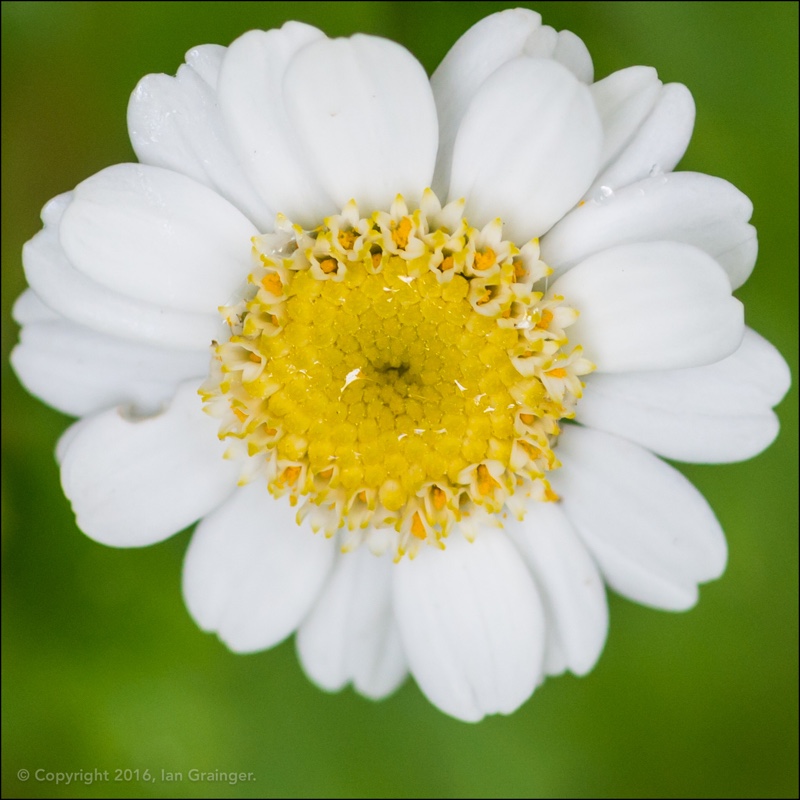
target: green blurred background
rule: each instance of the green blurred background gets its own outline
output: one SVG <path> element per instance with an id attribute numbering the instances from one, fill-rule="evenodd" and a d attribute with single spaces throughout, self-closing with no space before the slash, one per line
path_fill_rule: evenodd
<path id="1" fill-rule="evenodd" d="M 2 6 L 2 203 L 3 621 L 3 797 L 401 796 L 797 797 L 797 389 L 778 408 L 784 429 L 774 447 L 749 463 L 684 470 L 713 505 L 728 535 L 731 555 L 726 576 L 703 589 L 699 607 L 681 615 L 655 612 L 611 596 L 611 629 L 604 655 L 592 675 L 549 680 L 518 713 L 469 726 L 452 720 L 431 707 L 410 680 L 388 701 L 374 705 L 351 692 L 328 696 L 305 680 L 290 641 L 258 656 L 236 656 L 194 626 L 181 602 L 179 580 L 188 532 L 144 550 L 118 551 L 93 543 L 77 530 L 60 488 L 52 448 L 69 420 L 25 394 L 6 362 L 18 332 L 8 312 L 24 285 L 19 249 L 39 229 L 38 212 L 45 201 L 107 165 L 133 160 L 124 125 L 128 94 L 146 72 L 175 72 L 188 48 L 207 41 L 227 44 L 247 29 L 276 27 L 288 19 L 305 20 L 336 36 L 362 31 L 394 38 L 415 53 L 430 72 L 472 22 L 514 3 L 347 2 L 97 3 L 4 2 Z M 549 24 L 577 32 L 593 54 L 597 78 L 631 64 L 655 65 L 664 81 L 686 82 L 698 103 L 696 134 L 681 167 L 726 177 L 753 199 L 761 247 L 759 265 L 740 295 L 750 324 L 779 347 L 797 376 L 797 3 L 662 3 L 532 3 Z M 17 779 L 18 770 L 98 770 L 183 771 L 182 783 L 124 781 L 66 786 Z M 237 784 L 189 782 L 189 769 L 252 772 L 256 781 Z"/>

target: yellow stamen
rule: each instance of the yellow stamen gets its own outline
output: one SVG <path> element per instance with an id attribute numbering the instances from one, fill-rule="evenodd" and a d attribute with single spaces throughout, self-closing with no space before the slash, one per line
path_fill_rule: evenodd
<path id="1" fill-rule="evenodd" d="M 284 469 L 279 479 L 283 485 L 294 485 L 301 472 L 301 468 L 297 466 L 291 466 Z"/>
<path id="2" fill-rule="evenodd" d="M 535 459 L 543 455 L 541 450 L 525 440 L 519 439 L 518 443 L 526 453 L 530 459 Z"/>
<path id="3" fill-rule="evenodd" d="M 268 273 L 262 278 L 261 283 L 262 287 L 267 291 L 276 296 L 281 296 L 283 293 L 283 285 L 280 277 L 277 273 L 271 272 Z"/>
<path id="4" fill-rule="evenodd" d="M 338 241 L 344 250 L 351 250 L 358 236 L 352 231 L 340 231 L 338 234 Z"/>
<path id="5" fill-rule="evenodd" d="M 488 248 L 483 252 L 476 252 L 474 258 L 474 270 L 484 271 L 492 267 L 496 262 L 496 254 L 492 249 Z"/>
<path id="6" fill-rule="evenodd" d="M 491 475 L 488 469 L 485 465 L 482 464 L 477 467 L 477 479 L 478 489 L 481 495 L 485 496 L 491 494 L 495 489 L 500 487 L 500 485 Z"/>
<path id="7" fill-rule="evenodd" d="M 392 232 L 392 238 L 396 246 L 400 249 L 405 249 L 408 245 L 409 236 L 412 229 L 412 221 L 407 217 L 403 217 Z"/>
<path id="8" fill-rule="evenodd" d="M 330 274 L 336 271 L 338 266 L 337 262 L 332 258 L 326 258 L 319 262 L 320 269 L 326 274 Z"/>

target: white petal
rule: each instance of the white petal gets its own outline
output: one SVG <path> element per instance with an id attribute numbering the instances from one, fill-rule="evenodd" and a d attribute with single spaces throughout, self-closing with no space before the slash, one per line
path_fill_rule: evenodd
<path id="1" fill-rule="evenodd" d="M 650 67 L 634 66 L 613 73 L 589 87 L 601 118 L 604 132 L 603 154 L 601 160 L 601 169 L 605 167 L 618 156 L 622 149 L 627 145 L 654 107 L 661 91 L 662 83 L 658 78 L 656 70 Z"/>
<path id="2" fill-rule="evenodd" d="M 56 443 L 55 456 L 58 466 L 61 467 L 65 456 L 71 444 L 81 431 L 91 426 L 95 417 L 89 416 L 78 420 L 68 427 L 60 437 Z"/>
<path id="3" fill-rule="evenodd" d="M 262 230 L 269 230 L 274 222 L 274 214 L 258 195 L 246 176 L 233 150 L 219 110 L 215 88 L 224 48 L 207 46 L 193 49 L 187 56 L 196 66 L 182 65 L 175 77 L 159 74 L 148 75 L 139 82 L 131 97 L 128 108 L 128 127 L 132 145 L 141 163 L 170 169 L 192 178 L 216 191 L 247 215 Z"/>
<path id="4" fill-rule="evenodd" d="M 239 465 L 222 457 L 226 446 L 217 439 L 218 422 L 203 413 L 195 382 L 181 387 L 169 407 L 160 415 L 143 419 L 126 417 L 120 408 L 104 412 L 86 421 L 62 451 L 61 481 L 64 492 L 71 502 L 78 526 L 90 537 L 102 543 L 118 547 L 145 546 L 162 540 L 184 528 L 216 507 L 232 492 L 239 474 Z"/>
<path id="5" fill-rule="evenodd" d="M 349 39 L 323 40 L 312 43 L 297 54 L 288 67 L 284 83 L 286 109 L 306 156 L 310 167 L 339 208 L 354 198 L 363 212 L 388 208 L 400 192 L 411 205 L 418 203 L 424 189 L 431 184 L 438 142 L 438 126 L 435 106 L 428 79 L 421 65 L 400 45 L 377 37 L 357 35 Z"/>
<path id="6" fill-rule="evenodd" d="M 67 208 L 72 202 L 74 194 L 72 191 L 68 191 L 51 198 L 43 207 L 40 213 L 40 217 L 45 226 L 58 226 Z"/>
<path id="7" fill-rule="evenodd" d="M 296 509 L 291 507 L 287 498 L 275 499 L 270 494 L 264 481 L 257 481 L 237 490 L 223 505 L 199 523 L 187 552 L 183 572 L 183 594 L 188 608 L 199 627 L 216 634 L 234 652 L 251 652 L 274 646 L 291 634 L 299 625 L 319 595 L 333 562 L 335 550 L 333 541 L 312 532 L 308 525 L 297 526 Z"/>
<path id="8" fill-rule="evenodd" d="M 614 372 L 692 367 L 715 362 L 735 351 L 740 344 L 744 329 L 742 304 L 734 298 L 725 272 L 713 259 L 695 247 L 670 241 L 619 246 L 590 257 L 560 277 L 551 287 L 549 295 L 563 295 L 567 304 L 579 309 L 580 318 L 569 330 L 570 341 L 583 346 L 586 356 L 603 372 Z"/>
<path id="9" fill-rule="evenodd" d="M 133 298 L 190 312 L 212 312 L 230 300 L 235 290 L 244 284 L 251 267 L 251 238 L 258 232 L 240 212 L 220 196 L 190 178 L 156 167 L 134 164 L 121 164 L 106 169 L 79 184 L 74 191 L 72 201 L 61 219 L 60 241 L 66 255 L 77 269 L 104 286 Z"/>
<path id="10" fill-rule="evenodd" d="M 553 486 L 560 496 L 563 508 L 599 565 L 609 585 L 620 594 L 643 604 L 670 610 L 684 610 L 695 604 L 697 597 L 697 584 L 718 578 L 724 570 L 728 553 L 725 538 L 711 508 L 697 490 L 681 474 L 649 452 L 631 443 L 608 434 L 572 425 L 564 430 L 558 441 L 558 456 L 563 466 L 552 475 Z"/>
<path id="11" fill-rule="evenodd" d="M 13 306 L 12 311 L 12 317 L 16 323 L 22 326 L 32 323 L 52 321 L 57 321 L 60 317 L 46 305 L 42 301 L 32 289 L 28 288 L 18 297 Z"/>
<path id="12" fill-rule="evenodd" d="M 49 405 L 67 414 L 81 416 L 119 404 L 135 406 L 137 413 L 153 413 L 174 395 L 179 383 L 193 377 L 200 383 L 209 368 L 210 355 L 201 351 L 179 351 L 128 342 L 96 332 L 68 321 L 55 319 L 28 324 L 21 330 L 20 343 L 11 353 L 11 363 L 26 389 Z"/>
<path id="13" fill-rule="evenodd" d="M 529 36 L 524 45 L 523 54 L 535 58 L 549 58 L 565 66 L 582 83 L 591 84 L 593 79 L 593 65 L 590 53 L 582 40 L 572 32 L 566 30 L 558 32 L 549 26 L 540 26 Z"/>
<path id="14" fill-rule="evenodd" d="M 298 632 L 297 647 L 301 662 L 310 679 L 328 691 L 339 691 L 350 681 L 362 695 L 375 699 L 388 695 L 398 687 L 408 673 L 398 630 L 391 609 L 391 578 L 395 568 L 390 552 L 378 558 L 363 545 L 354 552 L 341 554 L 328 583 L 313 610 Z"/>
<path id="15" fill-rule="evenodd" d="M 539 56 L 552 58 L 568 68 L 583 82 L 590 82 L 593 69 L 591 59 L 582 41 L 568 31 L 558 34 L 551 28 L 541 29 L 541 15 L 528 9 L 516 8 L 502 11 L 484 18 L 473 26 L 454 44 L 432 76 L 431 83 L 438 111 L 440 134 L 440 143 L 433 188 L 443 198 L 449 185 L 453 146 L 462 119 L 471 101 L 483 83 L 494 71 L 507 62 L 524 54 L 532 48 L 541 47 L 544 39 L 552 37 L 554 41 L 549 52 Z M 544 30 L 549 33 L 538 36 Z"/>
<path id="16" fill-rule="evenodd" d="M 240 162 L 272 214 L 283 213 L 296 223 L 309 227 L 317 226 L 324 217 L 338 209 L 321 187 L 306 159 L 286 114 L 285 101 L 285 72 L 292 58 L 308 44 L 324 37 L 321 31 L 311 26 L 296 22 L 288 22 L 280 29 L 265 31 L 250 31 L 232 43 L 225 54 L 218 84 L 218 101 L 225 125 Z"/>
<path id="17" fill-rule="evenodd" d="M 593 183 L 586 196 L 591 199 L 598 192 L 604 193 L 608 189 L 614 190 L 656 174 L 671 172 L 683 156 L 691 138 L 695 117 L 695 106 L 690 91 L 681 84 L 668 84 L 663 86 L 655 106 L 625 147 Z"/>
<path id="18" fill-rule="evenodd" d="M 211 341 L 219 336 L 222 323 L 218 313 L 199 314 L 184 312 L 132 299 L 112 291 L 75 269 L 64 253 L 59 241 L 57 227 L 47 226 L 24 245 L 23 252 L 23 263 L 28 283 L 45 304 L 69 320 L 110 335 L 134 341 L 165 345 L 173 348 L 207 351 Z"/>
<path id="19" fill-rule="evenodd" d="M 432 703 L 446 713 L 466 721 L 476 721 L 488 714 L 513 712 L 531 695 L 542 673 L 544 637 L 544 619 L 540 601 L 531 577 L 519 554 L 503 532 L 493 529 L 480 530 L 473 544 L 456 534 L 450 537 L 445 552 L 424 546 L 413 561 L 405 560 L 397 565 L 394 577 L 394 608 L 411 671 L 422 691 Z"/>
<path id="20" fill-rule="evenodd" d="M 466 112 L 456 138 L 449 195 L 450 199 L 467 198 L 465 216 L 478 228 L 500 215 L 505 223 L 504 236 L 518 243 L 543 234 L 579 200 L 596 172 L 602 136 L 599 120 L 588 88 L 562 66 L 550 60 L 518 58 L 500 67 L 484 83 Z"/>
<path id="21" fill-rule="evenodd" d="M 187 63 L 212 89 L 216 91 L 219 75 L 227 48 L 213 44 L 196 46 L 187 52 L 185 58 Z"/>
<path id="22" fill-rule="evenodd" d="M 604 646 L 608 629 L 608 612 L 604 583 L 593 560 L 558 505 L 551 503 L 531 503 L 522 524 L 513 520 L 503 522 L 505 529 L 519 550 L 532 573 L 541 594 L 546 620 L 546 650 L 545 669 L 548 674 L 557 674 L 567 668 L 577 675 L 584 675 L 593 668 Z"/>
<path id="23" fill-rule="evenodd" d="M 440 131 L 440 146 L 433 189 L 443 198 L 450 183 L 450 173 L 453 147 L 461 121 L 468 107 L 481 86 L 492 73 L 505 63 L 520 56 L 528 37 L 541 26 L 541 15 L 528 9 L 515 8 L 502 11 L 483 18 L 457 40 L 431 77 L 431 85 L 438 110 Z"/>
<path id="24" fill-rule="evenodd" d="M 714 364 L 690 369 L 614 375 L 597 374 L 588 376 L 583 397 L 578 405 L 577 418 L 582 424 L 622 436 L 669 458 L 682 461 L 709 463 L 739 461 L 757 455 L 773 441 L 778 432 L 778 421 L 771 409 L 788 390 L 791 378 L 787 364 L 775 348 L 752 330 L 747 329 L 740 348 L 731 356 Z"/>
<path id="25" fill-rule="evenodd" d="M 757 255 L 757 242 L 754 228 L 747 223 L 752 214 L 752 204 L 746 196 L 725 180 L 697 173 L 680 172 L 648 178 L 609 194 L 590 200 L 574 210 L 549 231 L 541 243 L 542 258 L 553 267 L 555 277 L 588 256 L 616 245 L 645 241 L 672 240 L 694 245 L 712 256 L 727 271 L 733 290 L 742 285 L 752 271 Z"/>

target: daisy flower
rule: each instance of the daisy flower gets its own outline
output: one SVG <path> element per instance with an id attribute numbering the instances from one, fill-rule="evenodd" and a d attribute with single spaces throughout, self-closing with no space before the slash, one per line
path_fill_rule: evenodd
<path id="1" fill-rule="evenodd" d="M 336 40 L 300 22 L 191 50 L 175 76 L 148 75 L 136 87 L 127 110 L 130 135 L 139 163 L 110 166 L 44 206 L 44 228 L 23 249 L 28 288 L 14 308 L 23 332 L 11 362 L 29 392 L 79 419 L 57 444 L 62 483 L 81 530 L 97 541 L 120 548 L 155 544 L 199 520 L 184 563 L 183 594 L 193 619 L 238 653 L 270 648 L 295 632 L 300 661 L 311 679 L 329 691 L 348 685 L 372 699 L 388 695 L 411 673 L 432 704 L 469 722 L 517 709 L 548 674 L 591 671 L 604 645 L 608 623 L 606 588 L 656 609 L 683 610 L 696 603 L 699 584 L 720 577 L 726 562 L 725 538 L 710 507 L 686 479 L 659 457 L 688 462 L 728 462 L 749 458 L 768 446 L 779 430 L 772 408 L 789 388 L 788 368 L 774 347 L 744 325 L 742 304 L 731 295 L 750 276 L 758 253 L 750 200 L 724 179 L 675 170 L 693 132 L 694 104 L 685 86 L 661 83 L 652 67 L 631 66 L 594 83 L 591 55 L 578 36 L 543 25 L 538 14 L 517 8 L 486 17 L 459 39 L 431 78 L 399 44 L 364 34 Z"/>

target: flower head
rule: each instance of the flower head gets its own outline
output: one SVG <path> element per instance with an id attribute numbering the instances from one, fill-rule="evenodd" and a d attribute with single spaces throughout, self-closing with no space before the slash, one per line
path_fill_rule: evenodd
<path id="1" fill-rule="evenodd" d="M 778 433 L 773 407 L 789 387 L 788 369 L 775 348 L 744 326 L 742 305 L 732 296 L 754 267 L 757 247 L 748 199 L 723 179 L 673 171 L 688 144 L 695 116 L 687 88 L 660 82 L 653 69 L 633 66 L 593 83 L 592 61 L 580 38 L 542 25 L 537 13 L 516 9 L 489 16 L 461 37 L 431 78 L 402 46 L 366 35 L 332 40 L 303 23 L 247 33 L 227 48 L 207 44 L 190 51 L 176 77 L 149 75 L 138 84 L 128 108 L 131 139 L 140 163 L 111 166 L 44 206 L 44 229 L 24 247 L 28 289 L 14 308 L 23 333 L 11 360 L 29 391 L 79 419 L 58 444 L 63 486 L 83 531 L 107 545 L 154 544 L 200 519 L 184 564 L 184 596 L 197 623 L 240 653 L 271 647 L 296 631 L 299 656 L 311 679 L 333 691 L 349 683 L 369 698 L 387 695 L 411 672 L 428 698 L 445 712 L 465 720 L 516 710 L 546 674 L 589 672 L 601 652 L 607 631 L 606 586 L 640 603 L 673 610 L 694 605 L 698 584 L 720 576 L 726 561 L 725 540 L 712 511 L 690 483 L 657 456 L 693 462 L 730 462 L 760 453 Z"/>

